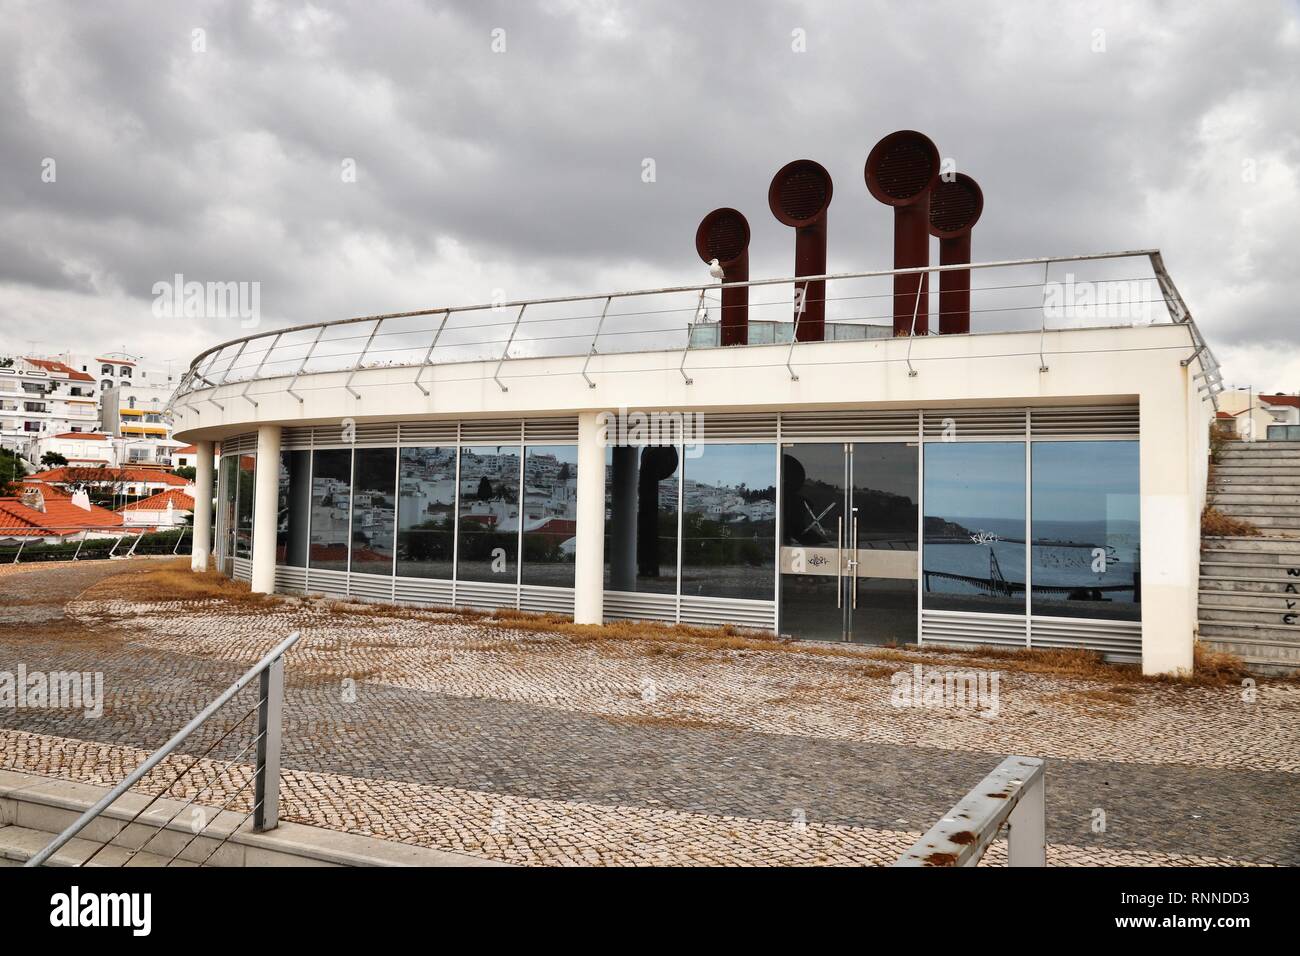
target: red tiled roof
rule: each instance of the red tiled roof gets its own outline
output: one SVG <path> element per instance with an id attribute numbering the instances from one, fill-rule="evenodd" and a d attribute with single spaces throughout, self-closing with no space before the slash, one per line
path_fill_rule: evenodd
<path id="1" fill-rule="evenodd" d="M 193 454 L 197 453 L 197 447 L 192 444 L 174 449 L 174 454 Z"/>
<path id="2" fill-rule="evenodd" d="M 169 501 L 175 510 L 194 511 L 194 498 L 179 489 L 169 489 L 144 499 L 124 505 L 117 511 L 140 510 L 154 510 L 165 511 Z"/>
<path id="3" fill-rule="evenodd" d="M 1219 419 L 1233 419 L 1236 417 L 1234 415 L 1225 411 L 1218 411 L 1215 416 Z"/>
<path id="4" fill-rule="evenodd" d="M 1267 404 L 1300 408 L 1300 396 L 1279 394 L 1275 395 L 1270 395 L 1260 394 L 1259 400 Z"/>
<path id="5" fill-rule="evenodd" d="M 78 371 L 59 361 L 29 358 L 23 360 L 46 371 L 64 373 L 70 380 L 94 382 L 93 377 L 86 373 Z"/>
<path id="6" fill-rule="evenodd" d="M 107 440 L 108 436 L 104 434 L 100 433 L 72 432 L 67 432 L 58 434 L 52 437 L 63 439 L 79 439 L 102 440 Z"/>
<path id="7" fill-rule="evenodd" d="M 44 498 L 45 512 L 38 511 L 23 504 L 20 498 L 0 498 L 0 535 L 6 536 L 25 535 L 71 535 L 85 529 L 120 527 L 124 524 L 122 517 L 114 512 L 92 504 L 89 511 L 73 504 L 71 498 L 47 494 Z"/>
<path id="8" fill-rule="evenodd" d="M 36 473 L 27 479 L 52 484 L 91 481 L 127 481 L 161 483 L 177 487 L 183 487 L 190 483 L 184 478 L 166 471 L 138 467 L 102 468 L 60 466 L 49 470 Z"/>

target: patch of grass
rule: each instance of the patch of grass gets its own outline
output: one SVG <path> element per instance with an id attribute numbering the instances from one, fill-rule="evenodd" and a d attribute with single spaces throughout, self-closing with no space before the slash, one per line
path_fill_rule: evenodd
<path id="1" fill-rule="evenodd" d="M 236 607 L 252 605 L 261 606 L 282 602 L 282 597 L 253 593 L 247 583 L 230 579 L 214 571 L 196 572 L 190 570 L 187 559 L 178 559 L 143 569 L 125 569 L 120 573 L 104 578 L 83 592 L 82 598 L 100 600 L 121 599 L 146 603 L 199 600 L 221 600 Z"/>
<path id="2" fill-rule="evenodd" d="M 1240 537 L 1257 537 L 1262 534 L 1261 530 L 1249 521 L 1224 514 L 1213 507 L 1207 505 L 1201 514 L 1201 527 L 1202 535 L 1209 536 Z"/>

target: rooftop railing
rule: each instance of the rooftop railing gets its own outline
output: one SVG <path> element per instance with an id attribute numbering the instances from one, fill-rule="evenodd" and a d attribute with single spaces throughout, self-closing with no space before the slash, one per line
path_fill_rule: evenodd
<path id="1" fill-rule="evenodd" d="M 525 358 L 561 356 L 585 357 L 580 374 L 591 389 L 600 383 L 593 356 L 633 352 L 668 352 L 686 383 L 692 382 L 691 351 L 716 345 L 722 283 L 474 304 L 348 318 L 260 332 L 213 346 L 194 359 L 167 405 L 190 393 L 245 383 L 235 397 L 256 406 L 250 383 L 266 379 L 286 379 L 286 390 L 301 402 L 310 387 L 301 380 L 321 372 L 349 373 L 343 386 L 359 398 L 352 381 L 362 369 L 412 368 L 410 389 L 431 394 L 424 380 L 430 366 L 458 363 L 488 363 L 496 386 L 509 391 L 512 362 Z M 726 286 L 749 288 L 750 346 L 779 346 L 773 357 L 796 378 L 799 352 L 797 302 L 808 282 L 825 281 L 826 340 L 894 337 L 894 276 L 923 273 L 929 276 L 928 306 L 918 295 L 910 333 L 927 328 L 934 335 L 942 320 L 937 277 L 942 272 L 970 270 L 970 327 L 973 332 L 1040 332 L 1039 368 L 1048 369 L 1045 334 L 1053 330 L 1175 323 L 1189 327 L 1192 350 L 1182 364 L 1200 363 L 1201 388 L 1211 399 L 1221 387 L 1218 365 L 1156 250 L 1133 251 L 755 280 Z M 910 342 L 905 361 L 912 376 L 923 357 L 913 356 Z"/>

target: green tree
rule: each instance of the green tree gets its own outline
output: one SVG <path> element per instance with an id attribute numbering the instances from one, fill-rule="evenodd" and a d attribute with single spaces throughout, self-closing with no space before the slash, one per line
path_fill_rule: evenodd
<path id="1" fill-rule="evenodd" d="M 58 467 L 67 465 L 68 461 L 66 457 L 59 453 L 51 451 L 47 451 L 41 457 L 40 461 L 41 465 L 50 468 Z"/>
<path id="2" fill-rule="evenodd" d="M 179 466 L 173 470 L 173 473 L 191 482 L 195 481 L 196 477 L 196 466 Z"/>
<path id="3" fill-rule="evenodd" d="M 0 496 L 14 496 L 20 492 L 19 480 L 27 474 L 27 467 L 15 452 L 9 449 L 0 448 Z"/>

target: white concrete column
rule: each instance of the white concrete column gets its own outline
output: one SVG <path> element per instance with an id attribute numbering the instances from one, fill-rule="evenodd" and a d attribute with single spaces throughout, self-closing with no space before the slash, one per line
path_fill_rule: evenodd
<path id="1" fill-rule="evenodd" d="M 1186 398 L 1188 370 L 1175 365 L 1170 369 L 1151 373 L 1162 377 L 1140 395 L 1140 438 L 1142 670 L 1144 674 L 1191 672 L 1197 616 L 1197 596 L 1199 553 L 1199 513 L 1201 496 L 1192 483 L 1199 479 L 1199 471 L 1193 465 L 1195 442 Z"/>
<path id="2" fill-rule="evenodd" d="M 258 593 L 273 593 L 275 581 L 275 558 L 277 529 L 279 462 L 281 439 L 281 427 L 274 425 L 260 425 L 258 431 L 253 519 L 251 590 Z"/>
<path id="3" fill-rule="evenodd" d="M 579 416 L 579 432 L 577 478 L 577 507 L 575 553 L 575 623 L 598 624 L 603 623 L 604 515 L 605 453 L 597 412 L 582 412 Z"/>
<path id="4" fill-rule="evenodd" d="M 200 572 L 207 570 L 212 549 L 214 479 L 214 442 L 200 440 L 195 442 L 196 453 L 195 500 L 192 541 L 191 570 Z"/>

